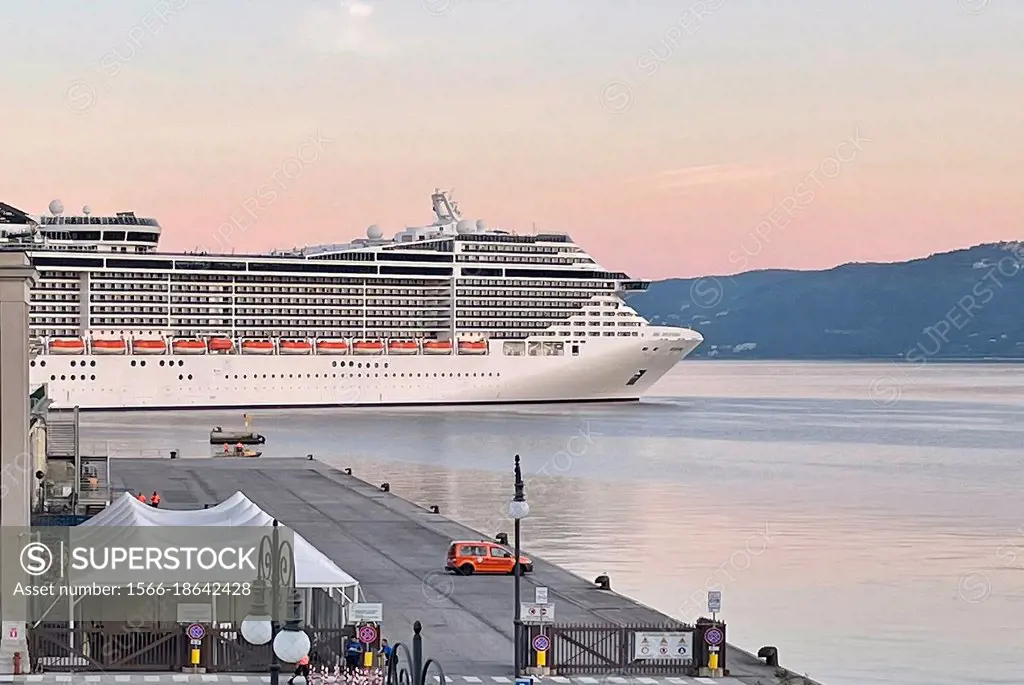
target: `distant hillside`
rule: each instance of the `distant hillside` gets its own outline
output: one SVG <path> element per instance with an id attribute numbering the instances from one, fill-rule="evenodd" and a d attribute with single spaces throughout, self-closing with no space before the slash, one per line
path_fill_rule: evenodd
<path id="1" fill-rule="evenodd" d="M 848 264 L 824 271 L 763 270 L 728 276 L 665 280 L 653 283 L 647 292 L 630 297 L 629 303 L 655 324 L 690 326 L 703 334 L 706 341 L 694 352 L 695 357 L 785 359 L 908 358 L 912 361 L 934 358 L 1024 358 L 1024 243 L 988 244 L 902 263 L 880 264 Z"/>

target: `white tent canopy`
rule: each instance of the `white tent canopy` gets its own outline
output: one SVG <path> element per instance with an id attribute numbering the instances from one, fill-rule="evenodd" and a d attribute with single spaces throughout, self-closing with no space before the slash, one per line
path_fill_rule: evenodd
<path id="1" fill-rule="evenodd" d="M 226 500 L 210 508 L 198 510 L 176 510 L 156 508 L 143 503 L 126 491 L 100 513 L 79 525 L 98 527 L 230 527 L 235 526 L 258 527 L 271 527 L 274 519 L 241 492 L 237 492 Z M 359 597 L 359 582 L 339 567 L 329 558 L 297 533 L 291 531 L 294 541 L 295 587 L 300 589 L 313 588 L 351 590 L 343 593 L 353 599 Z"/>

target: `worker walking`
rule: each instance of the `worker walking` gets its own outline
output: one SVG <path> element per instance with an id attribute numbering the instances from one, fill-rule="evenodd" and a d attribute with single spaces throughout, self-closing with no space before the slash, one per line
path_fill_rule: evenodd
<path id="1" fill-rule="evenodd" d="M 142 503 L 145 504 L 147 500 L 146 501 L 146 496 L 140 492 L 137 496 L 137 500 Z"/>
<path id="2" fill-rule="evenodd" d="M 150 501 L 153 508 L 158 508 L 161 500 L 160 496 L 156 490 L 152 494 Z"/>
<path id="3" fill-rule="evenodd" d="M 225 454 L 229 454 L 230 452 L 230 448 L 228 444 L 226 443 L 224 443 L 223 448 L 223 450 Z"/>
<path id="4" fill-rule="evenodd" d="M 293 676 L 287 681 L 289 685 L 294 685 L 294 682 L 297 677 L 302 676 L 308 684 L 310 676 L 310 659 L 308 654 L 306 654 L 296 663 L 296 667 Z"/>

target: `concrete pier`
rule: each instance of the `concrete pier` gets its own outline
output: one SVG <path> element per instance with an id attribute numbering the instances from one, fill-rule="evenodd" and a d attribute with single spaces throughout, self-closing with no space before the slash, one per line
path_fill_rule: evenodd
<path id="1" fill-rule="evenodd" d="M 410 640 L 410 624 L 419 619 L 424 625 L 424 654 L 441 661 L 448 675 L 461 674 L 468 678 L 501 679 L 510 676 L 513 651 L 513 579 L 509 577 L 455 577 L 443 573 L 447 544 L 454 539 L 484 539 L 489 537 L 317 461 L 294 459 L 225 460 L 211 459 L 117 459 L 112 470 L 113 486 L 123 490 L 162 493 L 162 507 L 191 509 L 220 502 L 238 490 L 304 537 L 360 582 L 367 601 L 384 603 L 383 635 L 393 642 Z M 535 572 L 522 579 L 524 597 L 533 597 L 533 586 L 547 586 L 560 623 L 605 624 L 662 624 L 670 617 L 612 592 L 600 591 L 591 583 L 559 567 L 535 558 Z M 716 681 L 767 685 L 778 682 L 776 669 L 730 644 L 727 659 L 732 678 Z M 677 685 L 699 681 L 692 678 L 672 678 Z"/>

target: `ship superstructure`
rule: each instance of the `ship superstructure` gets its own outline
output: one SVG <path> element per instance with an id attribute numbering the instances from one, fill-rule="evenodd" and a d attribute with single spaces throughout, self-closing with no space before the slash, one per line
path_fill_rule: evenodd
<path id="1" fill-rule="evenodd" d="M 652 326 L 624 302 L 624 295 L 646 289 L 648 282 L 604 269 L 567 235 L 559 233 L 519 235 L 465 219 L 449 193 L 438 190 L 431 195 L 434 223 L 405 229 L 387 240 L 377 225 L 352 242 L 247 255 L 159 252 L 160 223 L 128 212 L 95 217 L 87 206 L 79 216 L 66 216 L 59 201 L 51 202 L 49 215 L 37 217 L 0 202 L 0 249 L 25 250 L 41 276 L 31 291 L 30 330 L 39 353 L 29 370 L 33 382 L 47 383 L 55 408 L 120 408 L 384 405 L 633 400 L 703 340 L 690 329 Z"/>

